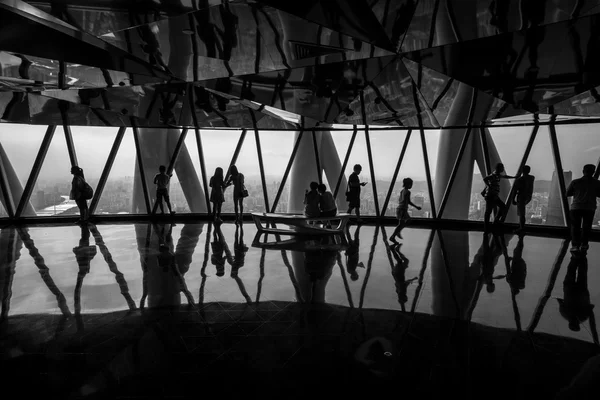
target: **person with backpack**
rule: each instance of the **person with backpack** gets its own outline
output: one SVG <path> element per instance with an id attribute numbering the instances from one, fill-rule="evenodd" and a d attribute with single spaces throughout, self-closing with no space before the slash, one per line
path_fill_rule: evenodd
<path id="1" fill-rule="evenodd" d="M 77 166 L 72 166 L 71 173 L 73 175 L 72 186 L 70 194 L 70 199 L 75 201 L 79 209 L 80 217 L 77 223 L 86 223 L 89 218 L 89 211 L 87 201 L 93 197 L 93 190 L 89 184 L 85 180 L 83 170 Z"/>

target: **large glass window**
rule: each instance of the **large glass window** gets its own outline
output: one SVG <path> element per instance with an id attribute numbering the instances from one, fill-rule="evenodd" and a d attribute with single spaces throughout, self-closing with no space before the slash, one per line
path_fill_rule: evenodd
<path id="1" fill-rule="evenodd" d="M 96 209 L 96 214 L 112 214 L 147 213 L 144 208 L 133 207 L 134 187 L 134 179 L 137 173 L 136 156 L 135 146 L 132 129 L 127 129 L 121 143 Z M 138 181 L 141 202 L 143 202 L 143 195 L 141 185 L 141 181 Z"/>
<path id="2" fill-rule="evenodd" d="M 281 184 L 285 170 L 290 160 L 295 142 L 296 135 L 294 131 L 262 131 L 260 134 L 261 145 L 267 190 L 270 205 L 272 208 L 278 190 Z M 276 208 L 276 212 L 287 212 L 287 208 L 289 193 L 289 177 L 288 177 Z"/>

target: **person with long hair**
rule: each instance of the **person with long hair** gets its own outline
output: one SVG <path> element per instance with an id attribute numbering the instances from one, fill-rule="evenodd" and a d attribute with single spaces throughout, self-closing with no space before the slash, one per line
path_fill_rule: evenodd
<path id="1" fill-rule="evenodd" d="M 91 189 L 85 180 L 83 171 L 84 170 L 77 166 L 71 166 L 71 174 L 73 175 L 72 186 L 69 198 L 75 201 L 80 212 L 80 217 L 77 223 L 86 223 L 89 217 L 89 212 L 87 200 L 91 198 L 91 194 L 89 193 Z"/>
<path id="2" fill-rule="evenodd" d="M 215 222 L 222 222 L 221 217 L 220 219 L 222 205 L 225 200 L 223 191 L 225 186 L 224 183 L 223 168 L 217 167 L 214 174 L 210 179 L 209 185 L 211 188 L 210 198 L 210 202 L 213 203 L 213 218 Z"/>
<path id="3" fill-rule="evenodd" d="M 245 187 L 244 180 L 244 175 L 240 173 L 235 165 L 231 165 L 229 169 L 229 177 L 225 184 L 225 188 L 233 184 L 233 192 L 234 210 L 236 218 L 236 223 L 241 223 L 243 216 L 243 200 L 247 195 L 247 191 Z"/>

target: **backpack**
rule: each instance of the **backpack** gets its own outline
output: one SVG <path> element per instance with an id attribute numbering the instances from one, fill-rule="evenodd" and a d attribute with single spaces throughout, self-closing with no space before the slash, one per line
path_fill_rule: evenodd
<path id="1" fill-rule="evenodd" d="M 83 187 L 82 194 L 84 200 L 88 200 L 92 199 L 94 192 L 92 188 L 88 183 L 84 181 L 83 183 Z"/>

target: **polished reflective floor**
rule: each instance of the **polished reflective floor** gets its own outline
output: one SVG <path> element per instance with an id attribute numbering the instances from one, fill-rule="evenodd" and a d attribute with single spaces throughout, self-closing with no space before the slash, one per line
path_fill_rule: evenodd
<path id="1" fill-rule="evenodd" d="M 599 317 L 600 291 L 600 243 L 592 243 L 586 254 L 570 254 L 568 240 L 517 235 L 485 236 L 480 232 L 451 231 L 405 228 L 400 247 L 387 240 L 393 228 L 378 226 L 351 226 L 347 235 L 325 238 L 301 239 L 288 236 L 257 235 L 254 225 L 173 224 L 147 224 L 9 227 L 0 231 L 0 294 L 3 302 L 0 346 L 2 365 L 21 386 L 24 372 L 35 375 L 42 386 L 28 388 L 60 397 L 144 396 L 185 397 L 194 393 L 194 379 L 225 381 L 233 369 L 243 375 L 244 382 L 259 391 L 267 371 L 279 377 L 278 383 L 270 382 L 273 392 L 293 383 L 288 373 L 306 380 L 304 389 L 324 387 L 336 394 L 356 394 L 350 385 L 342 389 L 305 369 L 307 363 L 338 378 L 349 385 L 357 378 L 365 395 L 395 385 L 428 384 L 431 396 L 445 384 L 458 394 L 474 397 L 486 378 L 482 371 L 513 376 L 501 394 L 524 395 L 533 389 L 550 397 L 567 386 L 589 359 L 598 363 L 598 335 L 595 320 Z M 231 394 L 246 392 L 233 386 L 224 390 Z M 549 376 L 555 377 L 542 390 L 538 386 Z M 416 387 L 407 387 L 403 392 L 413 392 Z"/>

